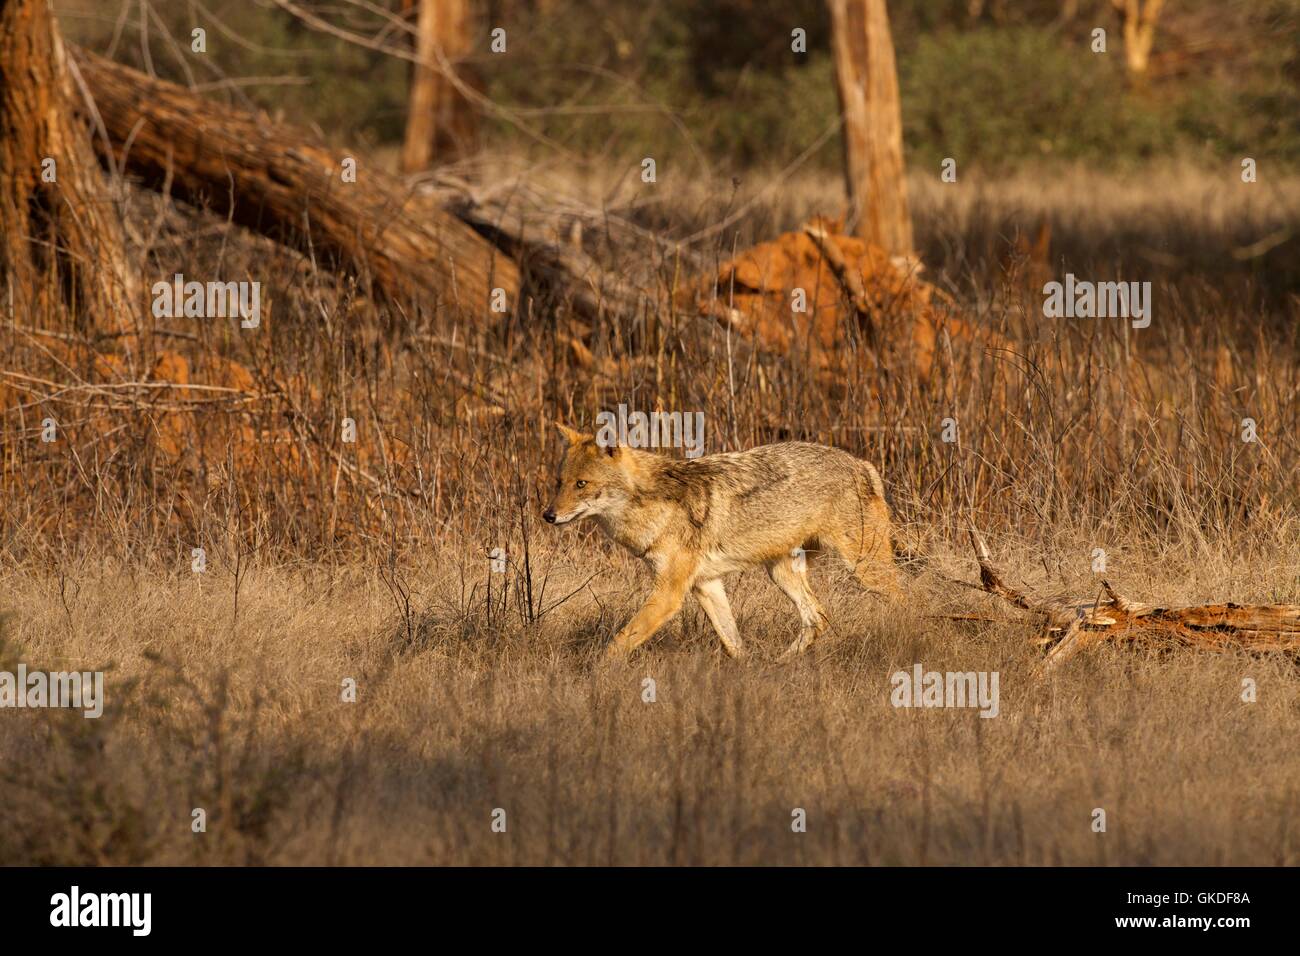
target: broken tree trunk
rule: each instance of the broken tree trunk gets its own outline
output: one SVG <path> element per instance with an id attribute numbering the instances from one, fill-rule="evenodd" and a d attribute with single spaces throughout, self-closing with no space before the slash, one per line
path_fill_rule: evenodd
<path id="1" fill-rule="evenodd" d="M 510 308 L 518 302 L 519 274 L 515 264 L 467 225 L 443 210 L 413 201 L 398 180 L 370 167 L 357 168 L 354 159 L 312 144 L 304 133 L 273 125 L 252 114 L 207 102 L 179 86 L 147 76 L 81 49 L 74 52 L 116 155 L 100 154 L 105 163 L 116 162 L 150 188 L 167 192 L 274 239 L 311 251 L 326 261 L 370 277 L 379 292 L 391 298 L 415 297 L 474 316 L 486 312 L 494 289 L 503 289 Z"/>
<path id="2" fill-rule="evenodd" d="M 913 237 L 903 165 L 901 112 L 895 59 L 885 0 L 828 0 L 838 93 L 843 119 L 841 134 L 844 146 L 846 182 L 854 234 L 879 246 L 892 255 L 909 256 L 913 251 Z"/>
<path id="3" fill-rule="evenodd" d="M 0 275 L 8 286 L 8 295 L 0 307 L 26 324 L 48 327 L 55 316 L 70 312 L 82 330 L 118 331 L 135 326 L 136 284 L 123 250 L 121 225 L 113 200 L 114 191 L 100 171 L 85 130 L 73 113 L 74 92 L 59 31 L 45 0 L 0 0 Z"/>
<path id="4" fill-rule="evenodd" d="M 554 294 L 550 304 L 596 325 L 611 315 L 653 317 L 677 305 L 689 310 L 695 302 L 690 280 L 675 286 L 672 279 L 701 273 L 706 267 L 705 259 L 687 248 L 613 212 L 529 183 L 528 176 L 500 179 L 488 185 L 475 185 L 445 169 L 423 178 L 421 200 L 447 209 L 511 255 L 520 265 L 526 288 L 543 287 Z"/>
<path id="5" fill-rule="evenodd" d="M 504 198 L 476 198 L 469 189 L 454 196 L 444 196 L 443 201 L 450 211 L 511 255 L 520 263 L 533 281 L 566 292 L 574 312 L 587 319 L 596 320 L 607 314 L 638 315 L 655 306 L 656 299 L 626 276 L 610 272 L 583 250 L 579 242 L 565 241 L 561 236 L 562 224 L 566 222 L 580 231 L 583 220 L 575 214 L 544 210 L 519 190 Z"/>
<path id="6" fill-rule="evenodd" d="M 1201 649 L 1300 652 L 1300 605 L 1261 605 L 1245 606 L 1232 603 L 1177 607 L 1136 603 L 1121 597 L 1107 581 L 1100 582 L 1103 599 L 1091 602 L 1057 598 L 1042 600 L 1009 586 L 991 564 L 988 548 L 972 528 L 969 535 L 980 568 L 981 588 L 1015 606 L 1037 615 L 1042 623 L 1037 643 L 1050 647 L 1040 667 L 1045 671 L 1053 669 L 1085 647 L 1108 640 L 1143 639 L 1170 642 Z"/>

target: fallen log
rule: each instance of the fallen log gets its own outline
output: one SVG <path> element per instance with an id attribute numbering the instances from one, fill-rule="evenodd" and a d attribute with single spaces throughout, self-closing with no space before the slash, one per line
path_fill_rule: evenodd
<path id="1" fill-rule="evenodd" d="M 1039 670 L 1050 671 L 1086 647 L 1110 640 L 1139 640 L 1169 643 L 1213 651 L 1231 650 L 1300 652 L 1300 605 L 1242 605 L 1231 603 L 1176 607 L 1139 603 L 1121 597 L 1108 581 L 1101 581 L 1101 598 L 1092 602 L 1061 597 L 1038 598 L 1008 585 L 992 564 L 988 548 L 973 528 L 969 534 L 980 570 L 980 588 L 1039 618 L 1039 632 L 1036 643 L 1049 648 Z"/>
<path id="2" fill-rule="evenodd" d="M 446 174 L 434 174 L 428 196 L 517 259 L 527 283 L 554 290 L 583 319 L 598 321 L 608 315 L 632 316 L 645 315 L 668 306 L 670 295 L 657 271 L 662 267 L 692 275 L 703 269 L 703 260 L 687 249 L 613 213 L 549 191 L 540 191 L 521 177 L 507 179 L 483 188 Z M 602 255 L 594 256 L 585 248 L 592 244 L 602 249 Z"/>
<path id="3" fill-rule="evenodd" d="M 73 50 L 109 139 L 93 136 L 102 163 L 115 164 L 147 186 L 230 218 L 238 224 L 321 257 L 328 263 L 370 277 L 379 292 L 390 298 L 419 298 L 472 316 L 486 313 L 494 289 L 504 289 L 508 306 L 514 308 L 519 292 L 518 266 L 465 223 L 444 210 L 414 201 L 399 180 L 363 164 L 352 182 L 344 178 L 346 156 L 313 144 L 307 134 L 271 123 L 252 114 L 205 100 L 175 84 L 153 78 L 82 49 Z"/>
<path id="4" fill-rule="evenodd" d="M 564 242 L 550 224 L 536 218 L 531 218 L 504 202 L 481 202 L 466 194 L 451 202 L 449 209 L 463 221 L 514 257 L 536 281 L 551 287 L 565 289 L 570 295 L 573 309 L 585 318 L 597 319 L 606 314 L 636 315 L 645 309 L 649 297 L 640 293 L 625 279 L 608 272 L 577 244 Z"/>

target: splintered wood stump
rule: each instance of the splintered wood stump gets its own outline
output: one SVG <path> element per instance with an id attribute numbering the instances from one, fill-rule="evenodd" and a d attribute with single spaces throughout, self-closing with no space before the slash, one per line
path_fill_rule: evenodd
<path id="1" fill-rule="evenodd" d="M 241 225 L 370 278 L 380 292 L 392 298 L 416 297 L 471 315 L 486 315 L 494 288 L 503 288 L 510 309 L 518 302 L 519 274 L 515 263 L 467 225 L 445 210 L 412 201 L 401 183 L 367 163 L 358 163 L 354 182 L 344 178 L 346 156 L 313 144 L 307 134 L 269 123 L 265 118 L 204 100 L 176 84 L 158 80 L 79 48 L 74 52 L 116 155 L 109 155 L 101 135 L 94 138 L 105 164 L 116 162 L 147 186 L 230 218 Z"/>
<path id="2" fill-rule="evenodd" d="M 1035 598 L 1008 585 L 991 563 L 988 549 L 976 531 L 970 530 L 970 538 L 980 567 L 981 589 L 1039 617 L 1041 630 L 1036 642 L 1049 648 L 1041 668 L 1050 671 L 1087 646 L 1110 640 L 1145 640 L 1177 644 L 1210 651 L 1236 650 L 1300 652 L 1300 605 L 1241 605 L 1233 603 L 1175 607 L 1138 603 L 1120 596 L 1106 580 L 1101 582 L 1102 599 L 1094 602 Z"/>
<path id="3" fill-rule="evenodd" d="M 880 348 L 882 333 L 880 329 L 881 320 L 868 296 L 860 275 L 850 267 L 825 227 L 819 221 L 804 225 L 804 232 L 813 240 L 848 297 L 863 331 L 865 343 L 873 353 Z"/>
<path id="4" fill-rule="evenodd" d="M 126 258 L 112 190 L 100 171 L 86 133 L 74 113 L 75 92 L 68 72 L 64 46 L 46 0 L 0 0 L 0 291 L 7 285 L 6 306 L 25 323 L 46 326 L 53 317 L 68 312 L 86 327 L 106 332 L 131 326 L 136 282 Z"/>

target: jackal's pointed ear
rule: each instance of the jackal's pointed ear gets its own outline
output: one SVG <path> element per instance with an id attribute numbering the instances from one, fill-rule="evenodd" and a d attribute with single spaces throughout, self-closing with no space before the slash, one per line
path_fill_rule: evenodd
<path id="1" fill-rule="evenodd" d="M 553 422 L 568 445 L 575 445 L 582 441 L 585 437 L 581 432 L 574 430 L 559 422 Z"/>

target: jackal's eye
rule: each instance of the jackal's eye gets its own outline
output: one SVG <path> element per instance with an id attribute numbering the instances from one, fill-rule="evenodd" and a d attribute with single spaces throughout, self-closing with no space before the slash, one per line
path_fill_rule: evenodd
<path id="1" fill-rule="evenodd" d="M 577 480 L 575 484 L 575 488 L 581 489 L 585 487 L 589 483 L 585 480 Z"/>

